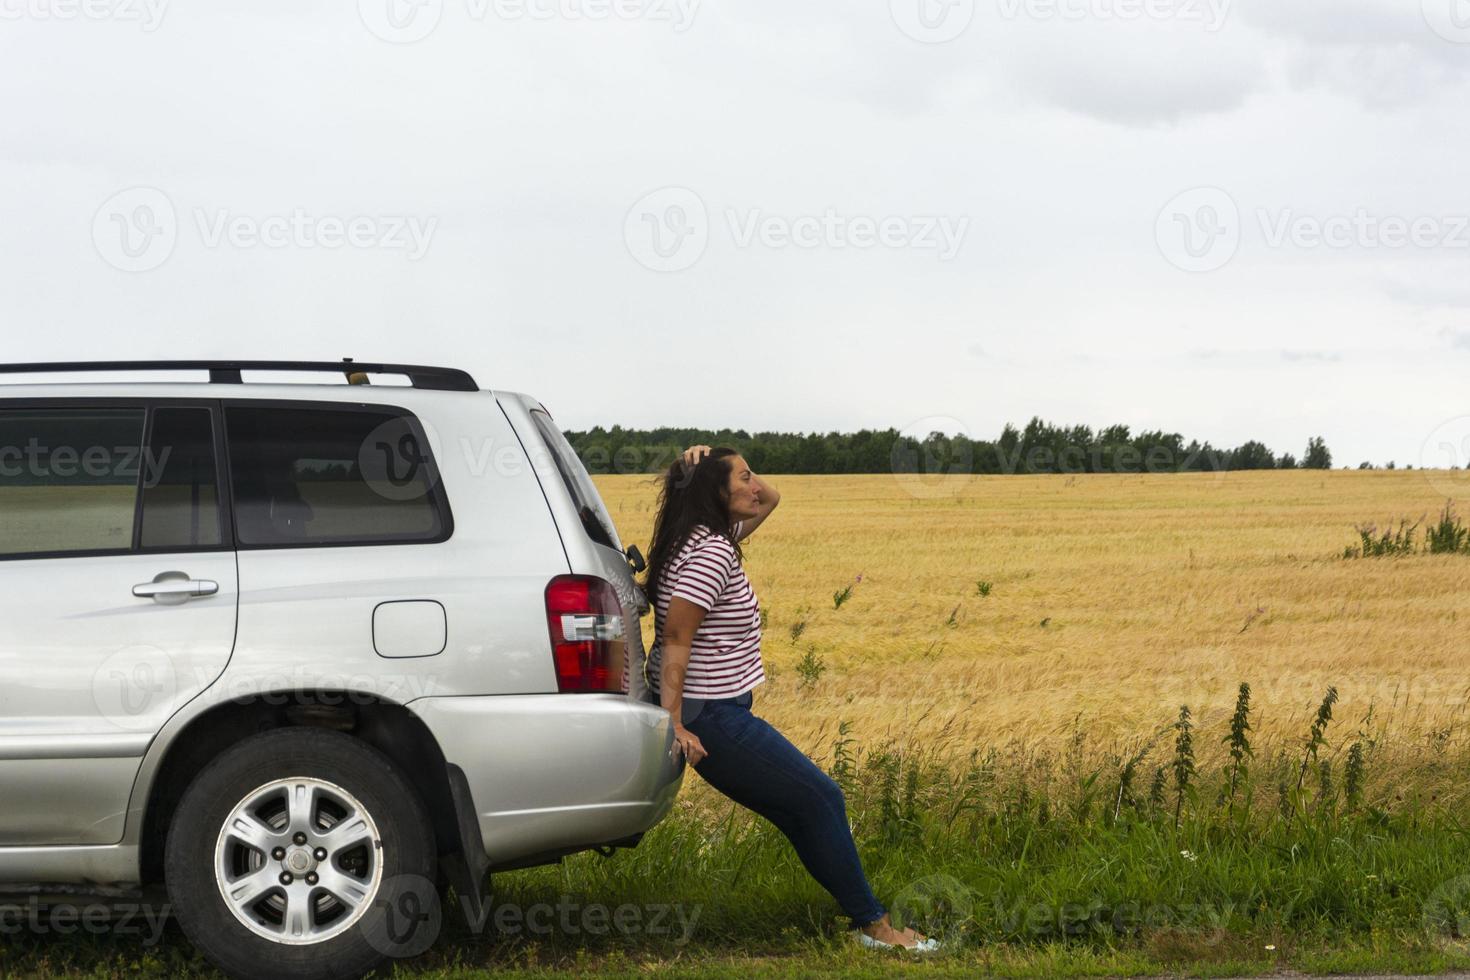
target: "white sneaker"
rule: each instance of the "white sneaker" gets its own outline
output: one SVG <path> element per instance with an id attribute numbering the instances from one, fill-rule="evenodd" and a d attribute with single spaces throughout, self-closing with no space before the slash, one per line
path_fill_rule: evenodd
<path id="1" fill-rule="evenodd" d="M 856 934 L 859 944 L 868 949 L 898 949 L 920 954 L 934 953 L 941 950 L 942 945 L 938 940 L 931 937 L 920 940 L 914 947 L 908 947 L 901 944 L 888 943 L 873 938 L 860 930 L 856 930 Z"/>

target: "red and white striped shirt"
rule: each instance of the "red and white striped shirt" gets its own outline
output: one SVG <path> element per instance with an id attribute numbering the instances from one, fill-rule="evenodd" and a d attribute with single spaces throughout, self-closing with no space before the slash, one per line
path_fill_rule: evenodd
<path id="1" fill-rule="evenodd" d="M 765 680 L 760 650 L 761 629 L 758 601 L 730 541 L 701 524 L 694 529 L 676 557 L 666 566 L 655 597 L 655 640 L 648 658 L 649 682 L 655 691 L 659 690 L 663 626 L 672 596 L 686 599 L 707 611 L 693 638 L 682 694 L 693 699 L 731 698 L 749 692 Z"/>

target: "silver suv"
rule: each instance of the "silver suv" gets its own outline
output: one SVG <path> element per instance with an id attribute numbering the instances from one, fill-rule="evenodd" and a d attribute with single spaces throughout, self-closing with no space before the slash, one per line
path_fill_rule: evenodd
<path id="1" fill-rule="evenodd" d="M 546 408 L 528 395 L 483 391 L 459 369 L 354 362 L 139 361 L 0 365 L 0 375 L 47 374 L 47 383 L 0 386 L 0 892 L 90 890 L 114 895 L 161 884 L 189 939 L 230 975 L 272 978 L 358 976 L 395 952 L 394 903 L 421 888 L 449 888 L 478 917 L 488 871 L 552 862 L 579 850 L 630 847 L 669 811 L 683 775 L 668 716 L 647 695 L 638 622 L 648 605 L 632 579 L 643 559 L 622 545 L 598 493 Z M 181 372 L 208 372 L 208 382 L 54 383 L 56 372 Z M 269 383 L 245 382 L 241 371 L 281 373 Z"/>

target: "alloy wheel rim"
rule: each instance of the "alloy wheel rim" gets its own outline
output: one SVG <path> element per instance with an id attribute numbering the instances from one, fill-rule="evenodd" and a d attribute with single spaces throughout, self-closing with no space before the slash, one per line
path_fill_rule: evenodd
<path id="1" fill-rule="evenodd" d="M 371 907 L 382 881 L 382 844 L 376 823 L 365 806 L 352 794 L 330 781 L 301 776 L 273 780 L 249 792 L 230 812 L 216 841 L 214 873 L 222 898 L 236 918 L 254 934 L 281 944 L 305 945 L 323 942 L 351 928 Z"/>

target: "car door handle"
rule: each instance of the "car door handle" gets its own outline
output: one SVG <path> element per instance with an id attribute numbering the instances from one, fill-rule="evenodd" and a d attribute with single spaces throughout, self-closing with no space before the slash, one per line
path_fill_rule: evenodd
<path id="1" fill-rule="evenodd" d="M 172 599 L 178 601 L 191 598 L 215 595 L 219 590 L 218 582 L 210 580 L 198 580 L 181 577 L 183 573 L 163 573 L 150 582 L 137 584 L 132 587 L 132 595 L 141 598 Z"/>

